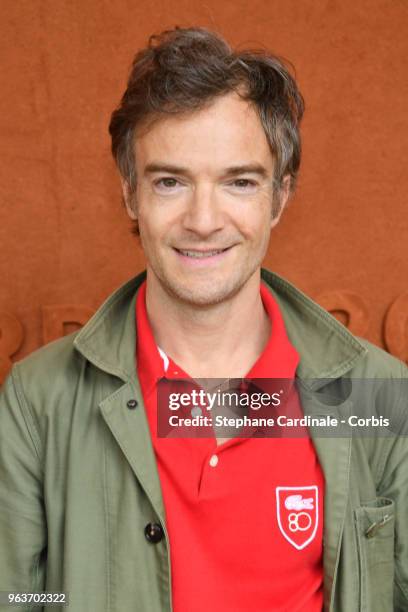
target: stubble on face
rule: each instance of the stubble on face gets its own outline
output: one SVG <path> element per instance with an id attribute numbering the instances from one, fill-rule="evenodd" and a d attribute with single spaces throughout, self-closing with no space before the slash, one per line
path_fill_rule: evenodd
<path id="1" fill-rule="evenodd" d="M 147 274 L 151 288 L 164 293 L 169 298 L 187 306 L 198 308 L 204 310 L 218 304 L 225 303 L 232 299 L 252 280 L 259 283 L 260 275 L 260 268 L 268 248 L 270 235 L 266 232 L 258 243 L 256 255 L 252 252 L 242 259 L 237 255 L 237 265 L 231 268 L 227 276 L 215 271 L 210 273 L 203 269 L 191 273 L 195 276 L 193 284 L 183 274 L 179 274 L 166 256 L 161 257 L 156 250 L 151 248 L 151 243 L 142 226 L 140 233 L 140 241 L 147 260 Z M 226 239 L 224 243 L 231 244 L 236 243 L 235 249 L 242 249 L 240 242 L 243 237 L 239 234 Z M 271 210 L 271 219 L 273 207 L 272 201 L 279 197 L 279 193 L 275 192 L 271 195 L 267 194 L 268 206 Z M 168 245 L 176 242 L 183 244 L 184 238 L 169 240 Z M 188 238 L 188 244 L 194 246 L 192 239 Z"/>
<path id="2" fill-rule="evenodd" d="M 159 261 L 155 262 L 151 258 L 149 267 L 152 274 L 148 271 L 149 282 L 159 283 L 169 297 L 189 306 L 205 308 L 229 301 L 242 290 L 249 280 L 254 277 L 259 275 L 259 261 L 248 259 L 230 272 L 227 277 L 216 276 L 218 274 L 202 274 L 200 278 L 196 278 L 194 283 L 190 283 L 176 274 L 170 272 L 168 268 Z M 195 273 L 198 277 L 200 273 Z"/>

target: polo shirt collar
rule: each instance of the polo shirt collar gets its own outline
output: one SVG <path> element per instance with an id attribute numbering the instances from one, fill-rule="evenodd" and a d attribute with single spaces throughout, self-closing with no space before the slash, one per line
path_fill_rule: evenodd
<path id="1" fill-rule="evenodd" d="M 263 304 L 271 322 L 271 332 L 267 343 L 264 349 L 245 377 L 249 379 L 293 378 L 299 361 L 299 355 L 289 340 L 285 328 L 284 322 L 277 303 L 265 285 L 261 282 L 260 291 Z M 156 344 L 148 317 L 146 305 L 146 281 L 140 287 L 136 301 L 135 315 L 137 334 L 137 346 L 136 353 L 139 366 L 138 370 L 142 385 L 148 394 L 155 390 L 157 382 L 168 373 L 169 378 L 190 378 L 189 374 L 185 372 L 166 355 Z M 172 375 L 177 370 L 177 376 Z"/>
<path id="2" fill-rule="evenodd" d="M 142 385 L 148 395 L 155 390 L 158 380 L 165 376 L 166 370 L 164 360 L 160 353 L 155 341 L 148 317 L 146 305 L 146 280 L 140 287 L 136 300 L 135 310 L 136 330 L 137 328 L 136 350 L 136 360 L 139 365 L 138 370 Z"/>

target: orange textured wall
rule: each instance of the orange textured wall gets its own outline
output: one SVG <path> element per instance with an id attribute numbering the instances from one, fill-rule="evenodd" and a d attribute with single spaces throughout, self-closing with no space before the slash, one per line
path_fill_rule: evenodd
<path id="1" fill-rule="evenodd" d="M 119 185 L 109 150 L 107 127 L 111 112 L 122 94 L 132 57 L 150 34 L 169 27 L 199 25 L 219 30 L 233 45 L 266 46 L 294 62 L 307 107 L 303 128 L 304 157 L 298 190 L 278 228 L 273 232 L 266 265 L 286 277 L 323 304 L 356 331 L 408 361 L 408 219 L 406 209 L 407 100 L 408 6 L 406 0 L 271 0 L 233 1 L 141 0 L 1 0 L 0 47 L 3 61 L 0 103 L 1 159 L 0 201 L 1 279 L 0 312 L 0 380 L 12 360 L 20 358 L 51 338 L 75 328 L 61 321 L 84 321 L 113 289 L 143 268 L 143 256 L 129 230 L 130 224 L 121 204 Z"/>

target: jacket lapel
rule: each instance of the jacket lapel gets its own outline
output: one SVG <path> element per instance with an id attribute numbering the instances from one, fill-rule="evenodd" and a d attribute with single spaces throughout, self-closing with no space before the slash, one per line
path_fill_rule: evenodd
<path id="1" fill-rule="evenodd" d="M 111 383 L 106 396 L 99 405 L 102 416 L 151 502 L 156 513 L 165 529 L 164 509 L 159 478 L 141 391 L 136 372 L 136 347 L 135 308 L 137 291 L 147 275 L 143 273 L 124 284 L 108 298 L 78 334 L 74 342 L 75 347 L 92 363 L 98 368 L 122 381 L 122 385 L 118 387 L 116 382 L 114 391 Z M 129 400 L 137 400 L 137 406 L 130 410 L 127 404 Z"/>
<path id="2" fill-rule="evenodd" d="M 151 442 L 150 433 L 143 405 L 143 399 L 140 389 L 128 382 L 104 400 L 99 404 L 102 415 L 104 419 L 142 486 L 163 526 L 165 525 L 165 516 L 160 484 L 154 453 Z M 138 406 L 132 410 L 127 407 L 127 401 L 136 399 Z"/>

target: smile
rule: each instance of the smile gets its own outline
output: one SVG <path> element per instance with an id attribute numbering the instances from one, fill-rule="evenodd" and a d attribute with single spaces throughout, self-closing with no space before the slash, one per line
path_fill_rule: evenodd
<path id="1" fill-rule="evenodd" d="M 221 253 L 229 249 L 228 248 L 208 251 L 188 250 L 175 249 L 179 252 L 179 253 L 185 256 L 195 258 L 205 258 L 212 257 Z"/>
<path id="2" fill-rule="evenodd" d="M 225 258 L 227 254 L 232 248 L 232 246 L 225 248 L 219 249 L 205 250 L 183 249 L 174 248 L 175 252 L 180 260 L 184 265 L 191 266 L 194 268 L 205 266 L 218 263 Z"/>

